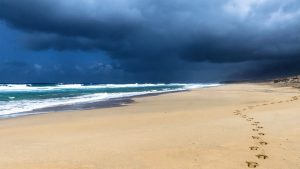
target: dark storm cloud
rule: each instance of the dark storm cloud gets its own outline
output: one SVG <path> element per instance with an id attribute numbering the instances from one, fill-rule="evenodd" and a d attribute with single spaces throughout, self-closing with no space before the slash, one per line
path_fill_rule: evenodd
<path id="1" fill-rule="evenodd" d="M 119 60 L 124 70 L 135 72 L 144 72 L 150 76 L 151 71 L 153 75 L 166 76 L 172 71 L 190 71 L 201 70 L 194 63 L 206 62 L 211 63 L 222 63 L 226 64 L 233 63 L 249 65 L 246 69 L 255 72 L 259 70 L 263 72 L 270 71 L 272 67 L 288 62 L 295 63 L 300 63 L 298 58 L 300 53 L 300 2 L 293 0 L 282 1 L 278 0 L 212 0 L 208 1 L 200 0 L 163 0 L 75 0 L 71 1 L 51 0 L 0 0 L 0 17 L 13 27 L 26 32 L 28 36 L 24 42 L 28 48 L 35 50 L 45 50 L 52 49 L 61 51 L 68 50 L 103 51 L 112 58 Z M 256 63 L 253 65 L 263 65 L 270 68 L 258 69 L 253 70 L 248 63 Z M 286 69 L 285 72 L 291 72 L 300 73 L 300 68 L 295 70 Z"/>
<path id="2" fill-rule="evenodd" d="M 65 36 L 80 36 L 94 39 L 101 38 L 107 38 L 107 37 L 115 39 L 123 37 L 138 27 L 135 22 L 135 18 L 130 18 L 133 17 L 130 13 L 123 15 L 115 14 L 109 11 L 102 12 L 106 7 L 101 5 L 99 2 L 97 6 L 88 5 L 85 1 L 74 0 L 76 1 L 45 0 L 47 1 L 29 0 L 20 1 L 18 0 L 4 0 L 0 2 L 0 13 L 1 17 L 9 22 L 12 26 L 30 32 L 36 32 L 53 33 Z M 100 13 L 98 14 L 97 10 L 100 10 Z M 97 8 L 98 9 L 92 9 L 90 8 Z"/>
<path id="3" fill-rule="evenodd" d="M 24 61 L 11 61 L 0 63 L 0 82 L 11 83 L 37 83 L 41 82 L 46 83 L 58 83 L 62 82 L 67 83 L 105 83 L 109 82 L 114 83 L 119 83 L 121 79 L 124 83 L 128 83 L 131 79 L 128 77 L 124 76 L 123 72 L 115 65 L 100 62 L 96 62 L 87 66 L 82 64 L 80 65 L 76 63 L 68 63 L 68 66 L 62 63 L 50 64 L 46 64 L 32 63 Z"/>

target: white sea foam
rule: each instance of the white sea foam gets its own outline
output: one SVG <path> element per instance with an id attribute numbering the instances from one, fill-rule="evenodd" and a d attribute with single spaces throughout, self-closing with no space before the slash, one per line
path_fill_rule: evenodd
<path id="1" fill-rule="evenodd" d="M 53 86 L 33 86 L 29 84 L 10 84 L 0 85 L 0 92 L 9 91 L 25 91 L 44 90 L 52 90 L 71 89 L 82 89 L 109 88 L 124 88 L 143 87 L 147 87 L 164 86 L 166 85 L 171 86 L 180 85 L 184 86 L 186 84 L 140 84 L 137 83 L 133 84 L 100 84 L 94 85 L 74 84 L 60 84 Z"/>
<path id="2" fill-rule="evenodd" d="M 7 116 L 17 116 L 21 112 L 23 116 L 25 111 L 26 112 L 34 111 L 38 109 L 67 105 L 79 104 L 80 103 L 90 103 L 109 100 L 110 99 L 129 97 L 150 94 L 187 90 L 191 89 L 207 87 L 212 87 L 220 85 L 218 84 L 177 84 L 172 84 L 117 84 L 95 85 L 85 86 L 80 84 L 64 85 L 51 86 L 39 87 L 34 87 L 27 85 L 12 85 L 0 86 L 0 96 L 2 91 L 3 92 L 21 91 L 23 92 L 35 90 L 52 90 L 71 89 L 102 88 L 119 88 L 152 87 L 159 86 L 166 87 L 162 90 L 151 90 L 139 92 L 132 92 L 110 93 L 100 93 L 90 94 L 73 97 L 66 97 L 46 99 L 28 100 L 17 100 L 13 97 L 9 97 L 10 101 L 0 101 L 0 117 Z M 183 86 L 178 88 L 169 88 L 173 86 Z"/>

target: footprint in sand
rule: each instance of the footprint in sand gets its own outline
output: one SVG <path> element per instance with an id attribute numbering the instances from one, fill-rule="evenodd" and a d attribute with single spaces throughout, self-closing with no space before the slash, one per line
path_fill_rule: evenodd
<path id="1" fill-rule="evenodd" d="M 250 125 L 257 126 L 259 124 L 253 123 Z"/>
<path id="2" fill-rule="evenodd" d="M 259 129 L 251 129 L 254 131 L 259 131 Z"/>
<path id="3" fill-rule="evenodd" d="M 256 136 L 252 136 L 253 139 L 259 139 L 261 137 Z"/>
<path id="4" fill-rule="evenodd" d="M 255 168 L 259 166 L 260 165 L 256 162 L 248 161 L 246 161 L 247 166 L 250 168 Z"/>
<path id="5" fill-rule="evenodd" d="M 242 118 L 247 118 L 247 115 L 243 115 Z"/>
<path id="6" fill-rule="evenodd" d="M 258 133 L 258 135 L 263 136 L 266 134 L 264 133 Z"/>
<path id="7" fill-rule="evenodd" d="M 261 122 L 256 121 L 254 122 L 253 123 L 259 124 Z"/>
<path id="8" fill-rule="evenodd" d="M 268 143 L 264 141 L 260 141 L 259 144 L 262 145 L 267 145 Z"/>
<path id="9" fill-rule="evenodd" d="M 261 126 L 256 127 L 259 129 L 260 129 L 264 128 Z"/>
<path id="10" fill-rule="evenodd" d="M 258 150 L 260 148 L 256 146 L 252 146 L 248 148 L 250 148 L 250 150 Z"/>
<path id="11" fill-rule="evenodd" d="M 255 156 L 259 159 L 267 159 L 268 157 L 268 156 L 263 154 L 259 154 Z"/>
<path id="12" fill-rule="evenodd" d="M 252 118 L 248 118 L 247 121 L 252 121 L 254 119 Z"/>

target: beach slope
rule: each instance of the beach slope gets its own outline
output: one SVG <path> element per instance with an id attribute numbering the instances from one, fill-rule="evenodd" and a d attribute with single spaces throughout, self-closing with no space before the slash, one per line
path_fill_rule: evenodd
<path id="1" fill-rule="evenodd" d="M 135 102 L 126 106 L 93 110 L 53 113 L 0 120 L 0 169 L 197 169 L 241 169 L 245 168 L 278 169 L 300 169 L 300 94 L 298 89 L 286 87 L 273 87 L 269 85 L 257 84 L 230 84 L 217 87 L 199 89 L 185 92 L 170 93 L 161 95 L 135 98 Z"/>

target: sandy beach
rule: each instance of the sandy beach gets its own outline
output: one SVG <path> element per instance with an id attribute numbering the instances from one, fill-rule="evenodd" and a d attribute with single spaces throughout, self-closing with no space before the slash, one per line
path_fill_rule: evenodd
<path id="1" fill-rule="evenodd" d="M 30 116 L 0 120 L 0 169 L 6 169 L 241 169 L 246 168 L 273 169 L 300 169 L 300 93 L 298 89 L 286 87 L 273 87 L 269 85 L 257 84 L 231 84 L 217 87 L 205 88 L 184 92 L 171 93 L 155 96 L 135 98 L 133 103 L 126 106 L 91 110 L 55 113 Z"/>

